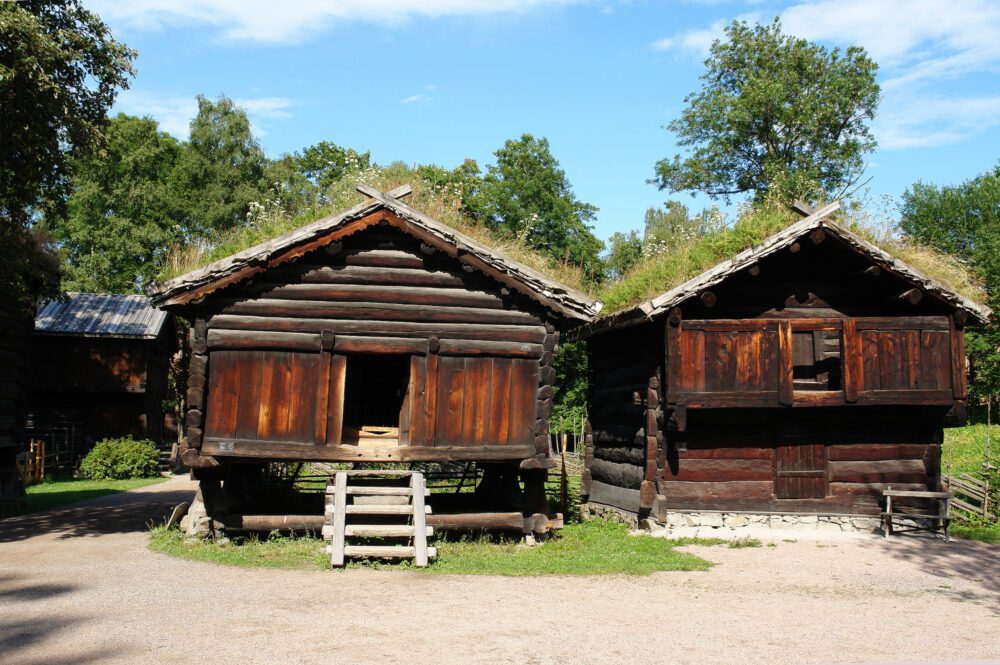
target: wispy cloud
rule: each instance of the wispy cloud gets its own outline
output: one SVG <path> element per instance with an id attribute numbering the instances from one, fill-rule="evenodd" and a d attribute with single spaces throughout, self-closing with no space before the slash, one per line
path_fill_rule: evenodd
<path id="1" fill-rule="evenodd" d="M 466 16 L 526 11 L 542 5 L 572 4 L 575 0 L 299 0 L 293 2 L 275 2 L 271 0 L 130 0 L 124 3 L 117 0 L 95 0 L 89 4 L 105 19 L 140 29 L 157 29 L 166 25 L 195 24 L 215 26 L 226 39 L 281 43 L 298 42 L 341 22 L 365 22 L 386 25 L 395 25 L 415 17 Z"/>
<path id="2" fill-rule="evenodd" d="M 1000 96 L 984 96 L 986 97 L 946 98 L 923 97 L 903 100 L 883 109 L 876 120 L 874 130 L 881 147 L 888 150 L 936 146 L 959 142 L 973 135 L 1000 125 Z"/>
<path id="3" fill-rule="evenodd" d="M 884 92 L 878 121 L 875 126 L 876 135 L 883 149 L 897 149 L 953 143 L 998 124 L 996 98 L 992 96 L 960 96 L 943 98 L 940 89 L 941 82 L 1000 69 L 1000 4 L 990 0 L 956 0 L 951 3 L 932 0 L 816 0 L 791 5 L 779 14 L 785 31 L 804 38 L 844 46 L 854 44 L 862 45 L 880 65 L 880 83 Z M 729 20 L 720 20 L 705 28 L 674 34 L 653 42 L 651 48 L 658 51 L 672 51 L 690 56 L 705 57 L 713 40 L 720 38 Z M 758 15 L 744 14 L 736 19 L 759 20 Z"/>
<path id="4" fill-rule="evenodd" d="M 760 21 L 760 15 L 755 13 L 749 13 L 737 16 L 732 19 L 725 19 L 716 21 L 706 28 L 685 31 L 654 41 L 651 45 L 652 49 L 658 51 L 677 51 L 683 54 L 701 59 L 707 54 L 712 43 L 723 37 L 725 27 L 735 20 L 744 20 L 750 22 Z"/>
<path id="5" fill-rule="evenodd" d="M 115 105 L 115 110 L 134 115 L 151 116 L 159 122 L 161 129 L 179 138 L 187 138 L 189 134 L 189 126 L 198 109 L 195 95 L 185 97 L 179 96 L 168 96 L 139 91 L 129 90 L 121 95 Z M 292 117 L 291 109 L 297 104 L 294 100 L 280 97 L 234 98 L 236 105 L 246 110 L 256 136 L 263 136 L 267 134 L 266 126 L 268 120 L 283 120 Z"/>
<path id="6" fill-rule="evenodd" d="M 413 104 L 423 104 L 432 100 L 429 96 L 421 94 L 415 94 L 401 99 L 399 103 L 404 105 Z"/>

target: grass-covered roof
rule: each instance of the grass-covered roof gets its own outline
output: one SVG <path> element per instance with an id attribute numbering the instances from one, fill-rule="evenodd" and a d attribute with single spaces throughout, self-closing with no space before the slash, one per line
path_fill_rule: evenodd
<path id="1" fill-rule="evenodd" d="M 615 282 L 605 286 L 596 295 L 604 304 L 601 316 L 610 316 L 650 302 L 742 253 L 762 246 L 775 236 L 802 219 L 797 213 L 779 205 L 762 205 L 747 209 L 734 224 L 707 235 L 676 242 L 661 252 L 644 260 Z M 841 210 L 826 219 L 877 251 L 884 252 L 902 267 L 912 269 L 913 274 L 925 277 L 940 285 L 944 290 L 958 295 L 978 310 L 985 312 L 985 293 L 981 284 L 967 266 L 955 258 L 925 245 L 919 245 L 900 235 L 884 231 L 880 232 L 851 213 Z"/>

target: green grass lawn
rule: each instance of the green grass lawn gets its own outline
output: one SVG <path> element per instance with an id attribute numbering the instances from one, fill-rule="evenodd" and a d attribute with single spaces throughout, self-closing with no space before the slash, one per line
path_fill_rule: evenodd
<path id="1" fill-rule="evenodd" d="M 659 571 L 695 571 L 708 569 L 712 563 L 691 554 L 677 551 L 677 547 L 687 544 L 719 544 L 723 541 L 707 540 L 670 541 L 643 535 L 631 536 L 624 525 L 595 520 L 568 525 L 554 537 L 540 545 L 529 547 L 512 540 L 497 542 L 487 538 L 435 542 L 439 555 L 428 568 L 419 571 L 429 573 L 496 575 L 508 576 L 617 574 L 644 575 Z M 149 546 L 154 551 L 191 560 L 246 567 L 309 569 L 329 569 L 329 560 L 323 549 L 327 543 L 319 538 L 273 537 L 263 541 L 254 539 L 218 544 L 207 541 L 189 541 L 179 531 L 156 528 L 151 533 Z M 410 569 L 409 562 L 404 562 L 390 567 Z M 352 563 L 350 567 L 366 565 L 383 565 Z"/>
<path id="2" fill-rule="evenodd" d="M 980 423 L 958 428 L 948 428 L 944 430 L 944 445 L 942 449 L 942 472 L 956 474 L 963 473 L 978 474 L 983 471 L 983 467 L 987 429 L 987 424 Z M 991 441 L 991 464 L 1000 465 L 1000 425 L 992 425 L 990 429 Z"/>
<path id="3" fill-rule="evenodd" d="M 113 494 L 161 482 L 167 479 L 160 477 L 122 480 L 90 480 L 76 479 L 48 481 L 27 487 L 27 507 L 11 506 L 0 508 L 0 518 L 47 510 L 85 500 Z"/>
<path id="4" fill-rule="evenodd" d="M 955 474 L 966 473 L 978 478 L 982 478 L 986 447 L 986 436 L 989 429 L 991 441 L 990 448 L 990 462 L 994 465 L 1000 465 L 1000 425 L 994 425 L 988 428 L 983 422 L 959 428 L 946 429 L 942 454 L 942 472 Z M 975 525 L 955 522 L 951 528 L 952 535 L 960 538 L 971 539 L 993 544 L 1000 544 L 1000 523 L 985 525 Z"/>

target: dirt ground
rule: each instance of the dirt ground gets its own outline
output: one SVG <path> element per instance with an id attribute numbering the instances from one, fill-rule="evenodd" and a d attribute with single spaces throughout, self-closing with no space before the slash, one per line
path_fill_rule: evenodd
<path id="1" fill-rule="evenodd" d="M 61 510 L 0 521 L 0 661 L 10 664 L 157 663 L 435 663 L 835 663 L 972 661 L 1000 657 L 1000 547 L 908 537 L 823 542 L 812 540 L 758 548 L 696 547 L 691 550 L 719 565 L 706 572 L 662 573 L 647 577 L 575 577 L 505 578 L 449 576 L 375 570 L 305 571 L 247 570 L 172 559 L 146 550 L 145 522 L 190 496 L 194 487 L 184 478 Z"/>

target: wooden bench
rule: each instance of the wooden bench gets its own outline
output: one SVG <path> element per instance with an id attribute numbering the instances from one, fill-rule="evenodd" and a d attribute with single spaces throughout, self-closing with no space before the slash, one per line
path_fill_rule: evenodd
<path id="1" fill-rule="evenodd" d="M 893 518 L 914 520 L 915 524 L 907 529 L 907 531 L 917 531 L 921 530 L 934 531 L 942 530 L 946 541 L 950 541 L 951 503 L 951 492 L 915 491 L 894 490 L 890 487 L 884 490 L 885 507 L 882 513 L 882 522 L 884 538 L 894 533 Z M 919 498 L 932 499 L 937 501 L 939 508 L 938 513 L 912 513 L 894 512 L 892 500 L 895 498 Z M 915 523 L 919 520 L 932 520 L 932 527 L 923 527 Z"/>

